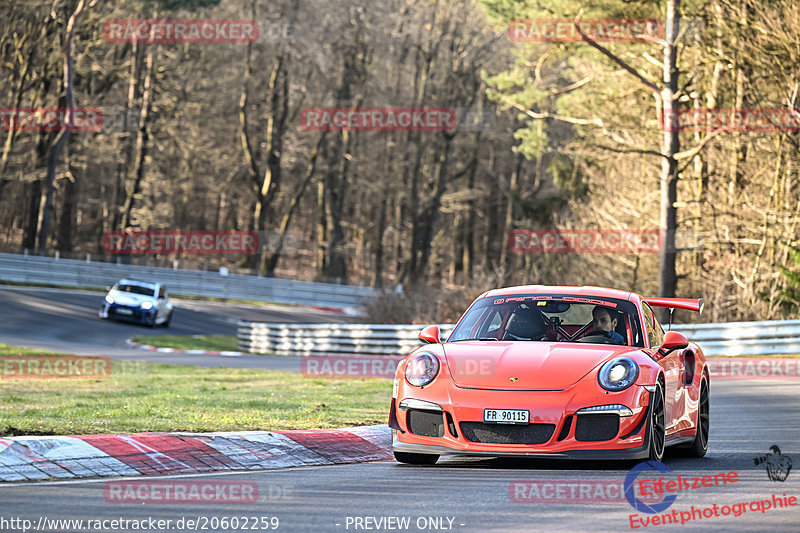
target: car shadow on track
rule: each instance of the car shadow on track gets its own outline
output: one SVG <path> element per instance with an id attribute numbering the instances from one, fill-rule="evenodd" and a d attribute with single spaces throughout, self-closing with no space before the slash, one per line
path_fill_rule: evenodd
<path id="1" fill-rule="evenodd" d="M 397 463 L 399 466 L 413 468 L 462 469 L 516 470 L 540 471 L 605 471 L 612 470 L 627 471 L 643 460 L 618 461 L 550 459 L 535 459 L 516 457 L 488 457 L 484 458 L 452 456 L 443 456 L 436 465 L 422 467 Z M 662 462 L 674 470 L 684 470 L 718 472 L 732 466 L 740 468 L 744 465 L 752 465 L 753 458 L 759 451 L 721 454 L 710 451 L 705 458 L 692 458 L 681 456 L 679 450 L 668 448 Z"/>

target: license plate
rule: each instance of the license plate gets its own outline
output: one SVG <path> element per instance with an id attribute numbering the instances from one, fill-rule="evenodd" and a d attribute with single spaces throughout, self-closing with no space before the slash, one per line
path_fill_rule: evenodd
<path id="1" fill-rule="evenodd" d="M 496 409 L 484 409 L 484 423 L 511 424 L 529 424 L 529 410 Z"/>
<path id="2" fill-rule="evenodd" d="M 132 315 L 133 313 L 133 311 L 129 309 L 119 308 L 117 308 L 116 311 L 117 314 L 128 315 Z"/>

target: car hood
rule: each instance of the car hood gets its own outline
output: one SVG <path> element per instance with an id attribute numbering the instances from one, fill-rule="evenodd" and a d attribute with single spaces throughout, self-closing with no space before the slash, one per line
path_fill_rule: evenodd
<path id="1" fill-rule="evenodd" d="M 512 390 L 562 390 L 576 383 L 598 366 L 608 359 L 638 350 L 637 348 L 626 346 L 549 342 L 513 341 L 463 341 L 455 343 L 446 343 L 442 345 L 447 363 L 454 381 L 460 387 Z"/>
<path id="2" fill-rule="evenodd" d="M 115 303 L 121 305 L 138 307 L 144 302 L 151 302 L 155 303 L 156 299 L 152 296 L 140 295 L 141 294 L 113 291 L 108 294 L 113 298 Z"/>

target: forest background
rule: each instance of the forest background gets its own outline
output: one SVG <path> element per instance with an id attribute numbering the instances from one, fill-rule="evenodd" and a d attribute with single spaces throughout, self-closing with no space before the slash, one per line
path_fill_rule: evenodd
<path id="1" fill-rule="evenodd" d="M 517 0 L 227 0 L 102 1 L 98 0 L 3 0 L 0 33 L 0 104 L 1 108 L 85 107 L 102 109 L 105 123 L 99 131 L 0 131 L 0 250 L 194 268 L 217 269 L 288 278 L 406 289 L 383 303 L 382 321 L 453 320 L 470 300 L 488 288 L 529 283 L 608 286 L 653 295 L 705 298 L 703 322 L 798 317 L 800 273 L 800 134 L 796 127 L 760 131 L 689 128 L 666 135 L 662 118 L 667 111 L 714 109 L 781 109 L 800 117 L 800 4 L 789 0 L 603 0 L 598 2 Z M 262 236 L 258 253 L 244 256 L 162 255 L 111 257 L 102 246 L 106 232 L 124 230 L 255 230 Z M 508 246 L 510 233 L 522 229 L 669 230 L 668 249 L 661 253 L 517 253 Z M 383 107 L 456 109 L 459 123 L 448 131 L 314 131 L 301 125 L 302 110 L 314 107 L 370 108 Z M 103 27 L 108 21 L 135 19 L 253 19 L 259 26 L 258 40 L 247 43 L 185 43 L 111 42 Z M 520 42 L 509 29 L 514 20 L 658 19 L 676 31 L 653 41 Z"/>

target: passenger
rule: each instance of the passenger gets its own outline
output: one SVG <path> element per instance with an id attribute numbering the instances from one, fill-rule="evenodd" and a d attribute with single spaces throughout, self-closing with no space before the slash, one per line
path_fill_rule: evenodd
<path id="1" fill-rule="evenodd" d="M 622 335 L 615 331 L 618 321 L 617 313 L 603 306 L 596 306 L 593 310 L 592 314 L 593 318 L 593 330 L 586 336 L 601 335 L 610 339 L 613 344 L 625 345 L 625 340 Z"/>
<path id="2" fill-rule="evenodd" d="M 541 314 L 538 310 L 520 306 L 515 310 L 506 327 L 506 331 L 503 340 L 546 340 L 546 326 L 543 318 Z"/>

